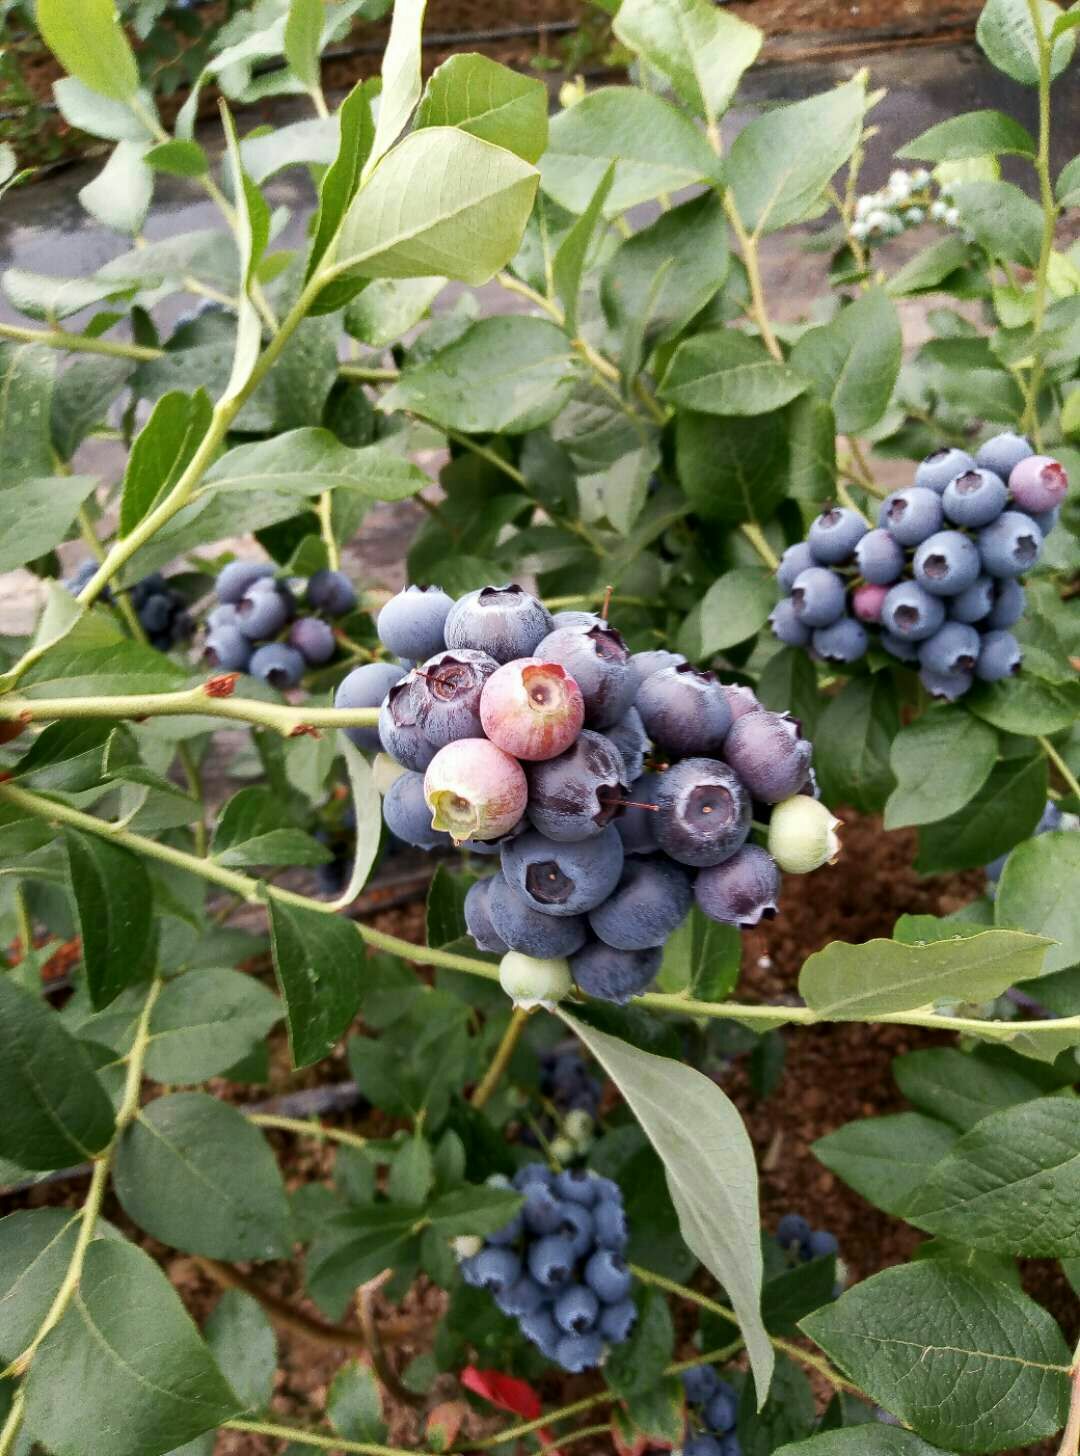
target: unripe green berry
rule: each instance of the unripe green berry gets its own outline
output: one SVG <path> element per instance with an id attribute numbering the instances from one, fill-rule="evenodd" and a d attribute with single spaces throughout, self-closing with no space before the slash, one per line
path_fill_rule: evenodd
<path id="1" fill-rule="evenodd" d="M 566 1136 L 576 1143 L 584 1139 L 591 1139 L 595 1125 L 592 1116 L 583 1109 L 572 1109 L 563 1120 L 563 1131 Z"/>
<path id="2" fill-rule="evenodd" d="M 484 1239 L 474 1235 L 461 1235 L 450 1240 L 450 1247 L 459 1261 L 463 1261 L 478 1254 L 484 1246 Z"/>
<path id="3" fill-rule="evenodd" d="M 775 805 L 770 819 L 768 833 L 768 850 L 782 871 L 792 873 L 805 874 L 835 860 L 841 851 L 837 831 L 841 823 L 824 804 L 806 795 L 795 795 Z"/>
<path id="4" fill-rule="evenodd" d="M 501 958 L 499 975 L 500 985 L 516 1006 L 527 1011 L 541 1005 L 550 1011 L 571 989 L 572 981 L 568 962 L 564 959 L 539 959 L 510 950 Z"/>
<path id="5" fill-rule="evenodd" d="M 551 1141 L 549 1147 L 550 1155 L 558 1164 L 566 1164 L 573 1160 L 577 1151 L 574 1144 L 568 1137 L 558 1136 Z"/>

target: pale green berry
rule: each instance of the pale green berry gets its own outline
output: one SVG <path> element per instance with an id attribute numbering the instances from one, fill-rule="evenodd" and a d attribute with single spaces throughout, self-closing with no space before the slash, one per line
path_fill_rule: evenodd
<path id="1" fill-rule="evenodd" d="M 550 1155 L 558 1164 L 565 1164 L 573 1160 L 577 1152 L 575 1145 L 569 1138 L 558 1136 L 552 1140 L 549 1146 Z"/>
<path id="2" fill-rule="evenodd" d="M 594 1121 L 590 1114 L 583 1109 L 572 1109 L 565 1117 L 563 1123 L 563 1131 L 566 1136 L 576 1143 L 586 1138 L 591 1138 L 594 1130 Z"/>
<path id="3" fill-rule="evenodd" d="M 549 1010 L 571 990 L 572 982 L 568 961 L 562 958 L 540 959 L 510 950 L 501 958 L 499 975 L 500 985 L 517 1007 L 528 1011 L 540 1005 Z"/>
<path id="4" fill-rule="evenodd" d="M 770 819 L 768 833 L 768 849 L 781 870 L 790 873 L 808 873 L 837 858 L 841 849 L 837 831 L 842 824 L 825 805 L 807 795 L 795 795 L 775 805 Z"/>
<path id="5" fill-rule="evenodd" d="M 454 1238 L 450 1241 L 451 1248 L 458 1260 L 463 1261 L 478 1254 L 484 1246 L 483 1238 L 473 1235 L 462 1235 Z"/>

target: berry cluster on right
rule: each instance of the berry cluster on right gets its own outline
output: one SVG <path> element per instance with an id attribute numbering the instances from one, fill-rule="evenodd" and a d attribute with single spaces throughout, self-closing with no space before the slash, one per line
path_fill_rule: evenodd
<path id="1" fill-rule="evenodd" d="M 742 1446 L 736 1433 L 739 1399 L 734 1387 L 720 1377 L 711 1365 L 699 1365 L 683 1372 L 682 1379 L 690 1419 L 682 1448 L 683 1456 L 742 1456 Z"/>
<path id="2" fill-rule="evenodd" d="M 965 694 L 976 680 L 992 683 L 1020 671 L 1021 647 L 1010 630 L 1024 614 L 1025 594 L 1019 579 L 1039 562 L 1045 537 L 1056 523 L 1068 486 L 1067 474 L 1058 460 L 1036 454 L 1026 438 L 1007 432 L 989 439 L 973 457 L 958 448 L 937 450 L 919 464 L 912 487 L 891 493 L 881 504 L 874 530 L 857 511 L 842 507 L 827 508 L 811 525 L 806 539 L 784 552 L 776 576 L 784 595 L 769 618 L 775 636 L 786 645 L 808 648 L 817 659 L 836 664 L 855 663 L 875 643 L 897 660 L 917 667 L 924 687 L 933 697 L 952 702 Z"/>
<path id="3" fill-rule="evenodd" d="M 489 1291 L 502 1313 L 517 1319 L 522 1333 L 543 1355 L 573 1374 L 599 1366 L 609 1346 L 621 1344 L 629 1337 L 637 1318 L 632 1275 L 623 1255 L 629 1241 L 629 1228 L 619 1185 L 583 1168 L 554 1173 L 543 1163 L 525 1164 L 515 1175 L 511 1185 L 524 1195 L 524 1205 L 508 1224 L 488 1237 L 478 1251 L 463 1259 L 460 1268 L 466 1284 Z"/>

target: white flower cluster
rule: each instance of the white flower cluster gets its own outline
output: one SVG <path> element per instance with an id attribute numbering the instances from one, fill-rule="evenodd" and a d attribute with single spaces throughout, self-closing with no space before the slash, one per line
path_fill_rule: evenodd
<path id="1" fill-rule="evenodd" d="M 850 227 L 850 236 L 859 242 L 870 243 L 898 235 L 909 227 L 917 227 L 929 219 L 950 228 L 960 226 L 959 210 L 952 204 L 947 186 L 938 188 L 937 195 L 933 195 L 934 181 L 930 172 L 921 168 L 910 173 L 902 169 L 893 170 L 882 191 L 859 196 L 856 203 L 855 218 Z"/>

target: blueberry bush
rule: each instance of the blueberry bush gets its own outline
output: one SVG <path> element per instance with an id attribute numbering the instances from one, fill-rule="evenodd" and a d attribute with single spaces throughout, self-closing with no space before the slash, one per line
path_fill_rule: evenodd
<path id="1" fill-rule="evenodd" d="M 961 113 L 906 143 L 878 193 L 859 191 L 877 99 L 865 74 L 734 127 L 727 113 L 763 37 L 707 0 L 621 0 L 614 35 L 634 60 L 631 84 L 568 94 L 552 117 L 544 85 L 473 54 L 420 74 L 422 0 L 397 0 L 381 75 L 329 108 L 319 53 L 360 5 L 261 0 L 216 36 L 172 132 L 164 130 L 111 0 L 37 0 L 36 24 L 66 71 L 56 96 L 68 121 L 116 145 L 80 200 L 117 237 L 116 256 L 85 277 L 7 270 L 0 286 L 19 323 L 0 323 L 0 569 L 9 574 L 0 654 L 0 912 L 10 963 L 0 979 L 0 1183 L 24 1192 L 62 1171 L 78 1204 L 24 1198 L 0 1223 L 0 1456 L 211 1456 L 220 1431 L 303 1451 L 680 1450 L 687 1456 L 924 1456 L 1080 1445 L 1080 1374 L 1057 1321 L 1022 1287 L 1017 1259 L 1055 1261 L 1078 1289 L 1080 889 L 1077 576 L 1080 260 L 1063 215 L 1080 200 L 1080 158 L 1051 170 L 1051 92 L 1068 82 L 1080 13 L 1044 0 L 988 0 L 977 30 L 985 61 L 1038 95 L 1038 136 L 998 110 Z M 815 1145 L 819 1161 L 869 1202 L 927 1235 L 916 1257 L 850 1285 L 837 1238 L 796 1210 L 763 1228 L 752 1142 L 716 1066 L 747 1051 L 759 1095 L 776 1087 L 783 1034 L 848 1021 L 933 1032 L 893 1064 L 911 1111 L 842 1125 Z M 889 939 L 829 943 L 806 959 L 794 994 L 775 1004 L 739 994 L 742 932 L 817 889 L 806 877 L 840 854 L 838 805 L 918 831 L 917 872 L 986 871 L 986 891 L 949 916 L 901 915 Z M 294 1069 L 342 1057 L 373 1116 L 369 1135 L 252 1102 L 283 1026 Z M 379 857 L 404 844 L 434 859 L 423 947 L 350 915 Z M 281 1421 L 272 1408 L 279 1327 L 349 1352 L 313 1425 Z M 358 579 L 348 551 L 384 504 L 410 500 L 419 520 L 397 595 Z M 816 248 L 823 291 L 798 322 L 778 321 L 764 282 L 775 247 Z M 372 1305 L 404 1302 L 440 1290 L 439 1326 L 406 1364 Z M 164 1247 L 194 1260 L 228 1290 L 200 1330 L 154 1256 Z M 178 235 L 149 212 L 161 172 L 206 196 L 221 224 Z M 229 103 L 282 92 L 310 98 L 310 118 L 240 134 Z M 326 1144 L 325 1178 L 284 1178 L 277 1150 Z M 259 1265 L 291 1260 L 310 1315 L 266 1290 Z M 292 218 L 274 181 L 287 168 L 311 181 L 311 214 Z M 200 87 L 222 89 L 220 146 L 193 127 Z M 583 1378 L 560 1405 L 535 1393 L 554 1369 Z M 930 335 L 904 354 L 900 309 Z M 60 995 L 44 964 L 75 947 Z"/>

